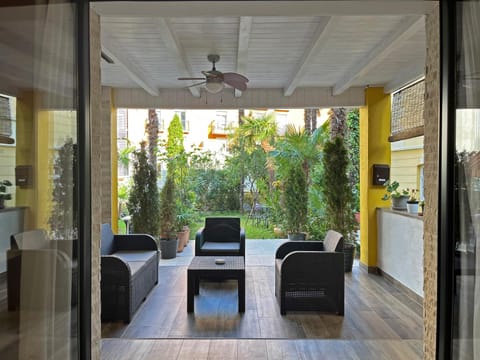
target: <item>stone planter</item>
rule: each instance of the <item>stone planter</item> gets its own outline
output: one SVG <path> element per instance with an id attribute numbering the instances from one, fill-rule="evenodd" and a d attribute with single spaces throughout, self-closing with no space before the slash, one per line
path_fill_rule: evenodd
<path id="1" fill-rule="evenodd" d="M 295 240 L 297 241 L 302 240 L 306 240 L 306 233 L 289 233 L 288 235 L 288 239 L 291 240 Z"/>
<path id="2" fill-rule="evenodd" d="M 407 209 L 408 213 L 416 215 L 418 215 L 418 213 L 419 207 L 418 202 L 412 203 L 408 203 L 407 201 Z"/>
<path id="3" fill-rule="evenodd" d="M 163 259 L 171 259 L 176 257 L 177 250 L 178 246 L 178 239 L 160 239 L 159 244 L 160 245 L 161 257 Z"/>
<path id="4" fill-rule="evenodd" d="M 344 247 L 344 271 L 347 272 L 351 272 L 353 267 L 353 263 L 355 256 L 355 252 L 356 246 L 352 244 L 345 244 Z"/>
<path id="5" fill-rule="evenodd" d="M 392 196 L 391 198 L 392 204 L 392 209 L 395 210 L 403 211 L 407 210 L 407 203 L 408 197 L 406 194 L 405 196 L 395 197 Z"/>

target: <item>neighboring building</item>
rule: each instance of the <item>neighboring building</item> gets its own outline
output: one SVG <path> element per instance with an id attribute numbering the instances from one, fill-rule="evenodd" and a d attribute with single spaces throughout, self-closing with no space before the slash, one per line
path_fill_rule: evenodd
<path id="1" fill-rule="evenodd" d="M 238 110 L 172 110 L 156 109 L 159 122 L 159 138 L 167 140 L 168 132 L 168 127 L 175 114 L 179 115 L 184 131 L 184 146 L 187 151 L 194 146 L 199 147 L 206 151 L 214 152 L 218 161 L 222 164 L 227 154 L 226 147 L 228 136 L 232 129 L 238 126 Z M 146 138 L 145 131 L 145 125 L 148 118 L 148 109 L 117 109 L 117 147 L 119 152 L 125 148 L 129 141 L 132 146 L 136 146 Z M 246 109 L 245 116 L 261 117 L 270 112 L 275 112 L 279 135 L 284 133 L 287 124 L 293 124 L 297 127 L 304 127 L 304 109 L 284 109 L 280 110 L 264 109 Z M 119 164 L 118 171 L 119 181 L 131 175 L 130 171 Z M 322 111 L 323 119 L 328 111 Z M 318 121 L 319 126 L 324 121 Z"/>

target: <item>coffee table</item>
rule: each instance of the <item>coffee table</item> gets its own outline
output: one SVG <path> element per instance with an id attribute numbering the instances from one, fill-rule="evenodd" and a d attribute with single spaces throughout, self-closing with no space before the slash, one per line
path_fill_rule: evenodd
<path id="1" fill-rule="evenodd" d="M 233 279 L 238 281 L 238 312 L 245 312 L 245 262 L 243 256 L 195 256 L 192 260 L 187 270 L 187 312 L 194 312 L 194 295 L 199 295 L 199 286 L 200 280 L 229 280 Z M 225 260 L 225 264 L 221 265 L 216 264 L 215 260 L 220 258 Z"/>

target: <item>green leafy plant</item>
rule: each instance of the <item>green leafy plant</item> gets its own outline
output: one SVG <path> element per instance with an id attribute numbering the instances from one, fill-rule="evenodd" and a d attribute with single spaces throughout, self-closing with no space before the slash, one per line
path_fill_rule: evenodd
<path id="1" fill-rule="evenodd" d="M 161 205 L 160 206 L 160 239 L 176 239 L 177 225 L 176 211 L 175 194 L 175 183 L 173 177 L 169 174 L 163 187 L 160 194 Z"/>
<path id="2" fill-rule="evenodd" d="M 7 193 L 7 187 L 13 186 L 12 185 L 12 183 L 8 180 L 2 180 L 4 181 L 0 181 L 0 199 L 1 201 L 0 208 L 3 208 L 3 202 L 6 200 L 11 200 L 12 198 L 11 194 L 9 193 Z"/>
<path id="3" fill-rule="evenodd" d="M 388 200 L 392 198 L 399 198 L 405 196 L 410 196 L 409 189 L 407 188 L 399 190 L 399 183 L 396 181 L 392 181 L 388 180 L 384 185 L 386 192 L 382 198 L 382 200 Z"/>
<path id="4" fill-rule="evenodd" d="M 159 195 L 156 180 L 156 171 L 152 165 L 148 162 L 147 152 L 145 148 L 146 144 L 142 142 L 140 150 L 135 151 L 134 156 L 134 166 L 133 183 L 129 194 L 127 206 L 129 214 L 132 216 L 131 222 L 134 232 L 139 233 L 145 233 L 157 237 L 159 233 L 160 218 L 159 213 L 160 206 Z"/>

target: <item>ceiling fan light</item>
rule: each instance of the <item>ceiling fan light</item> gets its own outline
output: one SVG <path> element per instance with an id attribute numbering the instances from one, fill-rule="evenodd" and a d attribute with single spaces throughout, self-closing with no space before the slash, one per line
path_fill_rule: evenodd
<path id="1" fill-rule="evenodd" d="M 219 80 L 220 81 L 213 80 L 211 80 L 206 83 L 205 88 L 209 93 L 215 94 L 221 92 L 224 87 L 223 81 Z"/>

